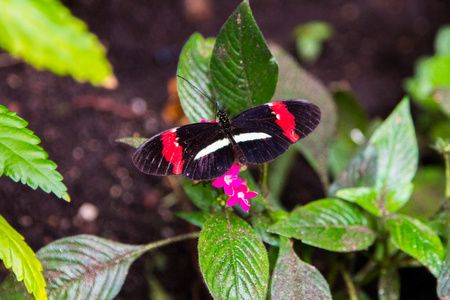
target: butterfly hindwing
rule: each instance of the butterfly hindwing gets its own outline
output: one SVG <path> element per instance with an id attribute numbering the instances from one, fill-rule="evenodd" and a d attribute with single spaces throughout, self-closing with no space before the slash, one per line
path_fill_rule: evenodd
<path id="1" fill-rule="evenodd" d="M 171 129 L 153 137 L 140 146 L 133 157 L 133 162 L 139 170 L 145 173 L 155 175 L 173 175 L 182 174 L 189 179 L 198 180 L 207 180 L 219 177 L 228 171 L 231 167 L 234 160 L 234 152 L 228 139 L 219 124 L 215 123 L 195 123 Z"/>
<path id="2" fill-rule="evenodd" d="M 253 164 L 262 164 L 270 161 L 287 151 L 290 145 L 303 138 L 313 131 L 320 122 L 320 109 L 314 104 L 305 100 L 295 99 L 276 101 L 254 107 L 242 113 L 230 120 L 232 136 L 241 150 L 247 162 Z"/>

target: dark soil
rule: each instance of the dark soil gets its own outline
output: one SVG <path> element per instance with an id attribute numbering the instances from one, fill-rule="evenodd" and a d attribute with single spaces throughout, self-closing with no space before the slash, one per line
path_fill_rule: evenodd
<path id="1" fill-rule="evenodd" d="M 114 139 L 135 135 L 150 136 L 170 126 L 163 121 L 160 113 L 168 97 L 167 87 L 169 79 L 175 75 L 179 53 L 188 37 L 197 30 L 205 36 L 216 36 L 221 26 L 240 1 L 210 0 L 210 10 L 197 15 L 186 11 L 196 1 L 100 0 L 64 1 L 76 16 L 87 22 L 91 31 L 98 35 L 108 49 L 108 55 L 120 84 L 116 90 L 107 90 L 76 82 L 68 77 L 59 77 L 47 71 L 39 71 L 23 63 L 0 68 L 0 102 L 29 122 L 29 126 L 42 140 L 41 144 L 57 164 L 73 200 L 70 204 L 40 190 L 34 191 L 4 176 L 0 177 L 0 212 L 24 237 L 35 251 L 58 238 L 84 233 L 93 234 L 125 243 L 142 244 L 197 230 L 174 216 L 174 212 L 193 208 L 188 202 L 176 201 L 172 203 L 169 196 L 172 191 L 167 179 L 142 174 L 131 163 L 131 147 L 116 143 Z M 387 116 L 404 95 L 402 80 L 412 74 L 415 60 L 422 55 L 432 54 L 434 37 L 438 28 L 450 20 L 450 2 L 434 0 L 389 0 L 347 1 L 253 0 L 251 4 L 255 19 L 267 40 L 278 43 L 294 55 L 294 44 L 290 33 L 297 24 L 313 20 L 321 20 L 331 23 L 335 29 L 335 37 L 325 45 L 324 54 L 316 64 L 307 68 L 327 85 L 336 81 L 347 81 L 358 98 L 371 116 Z M 209 296 L 198 270 L 196 241 L 175 244 L 159 250 L 166 258 L 167 264 L 153 273 L 172 299 L 204 299 Z M 151 251 L 133 264 L 118 299 L 149 299 L 148 269 L 157 253 Z M 311 185 L 311 176 L 296 176 L 304 181 L 289 188 L 305 203 L 321 197 L 323 193 L 317 180 Z M 78 215 L 79 207 L 85 203 L 91 203 L 99 209 L 99 216 L 92 222 L 85 221 Z M 404 292 L 402 299 L 414 299 L 414 289 L 428 289 L 433 296 L 422 298 L 433 299 L 434 288 L 433 283 L 429 286 L 414 285 Z M 142 98 L 148 106 L 144 115 L 136 115 L 131 108 L 133 104 L 142 103 Z"/>

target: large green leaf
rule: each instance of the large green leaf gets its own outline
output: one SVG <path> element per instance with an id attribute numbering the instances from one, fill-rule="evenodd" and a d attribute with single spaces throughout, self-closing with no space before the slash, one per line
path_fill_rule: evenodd
<path id="1" fill-rule="evenodd" d="M 332 299 L 330 290 L 327 282 L 320 272 L 313 266 L 301 261 L 293 250 L 287 238 L 281 237 L 279 255 L 273 274 L 271 289 L 271 299 L 297 299 L 301 300 L 314 299 Z"/>
<path id="2" fill-rule="evenodd" d="M 60 75 L 70 75 L 81 81 L 89 81 L 93 84 L 113 88 L 118 84 L 112 73 L 112 69 L 105 56 L 105 50 L 94 34 L 88 32 L 85 23 L 71 15 L 70 11 L 58 1 L 54 0 L 0 0 L 0 46 L 14 55 L 19 56 L 37 68 L 43 68 L 48 69 Z"/>
<path id="3" fill-rule="evenodd" d="M 68 299 L 81 300 L 114 299 L 122 287 L 130 266 L 143 252 L 185 239 L 198 237 L 199 233 L 195 232 L 140 246 L 124 244 L 89 235 L 80 235 L 61 239 L 53 242 L 43 248 L 36 253 L 36 257 L 41 261 L 44 275 L 47 283 L 47 293 L 50 299 Z M 12 278 L 8 278 L 2 285 L 0 292 L 0 299 L 14 299 L 19 300 L 28 298 L 26 292 L 18 287 L 12 290 Z"/>
<path id="4" fill-rule="evenodd" d="M 377 169 L 377 179 L 375 183 L 375 188 L 381 192 L 386 193 L 394 190 L 399 187 L 411 182 L 417 170 L 418 158 L 418 149 L 413 122 L 411 117 L 409 105 L 409 100 L 405 97 L 391 114 L 376 130 L 369 141 L 376 147 L 378 152 Z"/>
<path id="5" fill-rule="evenodd" d="M 34 294 L 35 298 L 39 300 L 47 299 L 45 288 L 46 284 L 43 276 L 41 272 L 42 268 L 41 264 L 30 247 L 24 242 L 24 238 L 16 231 L 12 228 L 4 218 L 0 215 L 0 255 L 7 269 L 11 267 L 18 281 L 24 281 L 27 291 Z M 5 299 L 7 298 L 0 297 L 0 298 Z"/>
<path id="6" fill-rule="evenodd" d="M 389 219 L 386 224 L 390 231 L 393 243 L 400 249 L 418 260 L 424 265 L 429 268 L 432 274 L 437 277 L 442 267 L 442 263 L 444 256 L 444 248 L 437 234 L 429 227 L 417 220 L 407 216 L 397 214 Z"/>
<path id="7" fill-rule="evenodd" d="M 200 237 L 198 247 L 200 268 L 210 292 L 215 299 L 264 299 L 267 291 L 269 268 L 267 252 L 262 242 L 258 236 L 247 223 L 233 214 L 227 213 L 214 216 L 204 223 Z"/>
<path id="8" fill-rule="evenodd" d="M 10 112 L 4 106 L 0 105 L 0 177 L 3 173 L 17 182 L 18 180 L 34 189 L 38 187 L 48 193 L 52 192 L 57 196 L 67 201 L 71 201 L 66 191 L 67 189 L 61 181 L 63 178 L 56 170 L 56 164 L 47 159 L 47 153 L 38 145 L 40 142 L 39 138 L 33 134 L 33 132 L 25 128 L 28 123 L 19 117 L 13 112 Z"/>
<path id="9" fill-rule="evenodd" d="M 135 246 L 123 244 L 88 235 L 79 235 L 77 236 L 64 238 L 51 243 L 37 252 L 37 257 L 41 262 L 44 269 L 44 274 L 47 284 L 47 292 L 50 299 L 113 299 L 121 289 L 131 263 L 147 249 L 143 246 Z M 2 289 L 0 297 L 9 297 L 10 291 Z M 16 299 L 25 299 L 23 296 Z"/>
<path id="10" fill-rule="evenodd" d="M 178 92 L 184 112 L 191 122 L 198 122 L 202 119 L 209 121 L 215 119 L 215 113 L 213 100 L 213 91 L 210 76 L 210 62 L 215 39 L 212 38 L 204 39 L 202 35 L 198 33 L 194 33 L 186 43 L 181 52 L 177 70 L 177 74 L 187 80 L 178 77 L 177 82 Z M 197 90 L 198 88 L 206 97 Z"/>
<path id="11" fill-rule="evenodd" d="M 324 85 L 311 75 L 299 66 L 295 59 L 278 46 L 272 45 L 271 50 L 279 64 L 280 70 L 278 84 L 273 99 L 277 100 L 294 98 L 299 99 L 306 99 L 318 105 L 321 110 L 321 122 L 313 133 L 300 142 L 301 148 L 310 162 L 319 174 L 323 183 L 328 184 L 327 161 L 329 144 L 334 136 L 337 116 L 335 104 L 331 95 Z"/>
<path id="12" fill-rule="evenodd" d="M 278 74 L 278 67 L 276 62 L 269 50 L 261 33 L 252 15 L 248 1 L 243 1 L 228 19 L 222 28 L 216 40 L 211 60 L 211 80 L 218 97 L 220 104 L 233 116 L 250 107 L 265 103 L 270 101 L 276 87 Z"/>
<path id="13" fill-rule="evenodd" d="M 323 199 L 308 204 L 293 211 L 287 219 L 280 220 L 269 228 L 269 231 L 288 237 L 293 237 L 297 239 L 301 239 L 304 243 L 332 251 L 347 252 L 364 249 L 370 246 L 373 242 L 375 238 L 375 234 L 369 227 L 369 222 L 361 210 L 354 205 L 341 200 Z"/>

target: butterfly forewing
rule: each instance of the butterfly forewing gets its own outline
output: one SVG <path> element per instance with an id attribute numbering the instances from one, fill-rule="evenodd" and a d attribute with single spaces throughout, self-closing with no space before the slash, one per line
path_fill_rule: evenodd
<path id="1" fill-rule="evenodd" d="M 215 123 L 195 123 L 171 129 L 153 137 L 140 146 L 133 157 L 133 162 L 139 170 L 145 173 L 155 175 L 173 175 L 182 174 L 189 179 L 198 180 L 209 180 L 219 177 L 228 171 L 231 167 L 234 160 L 234 152 L 228 139 L 219 124 Z"/>
<path id="2" fill-rule="evenodd" d="M 283 154 L 288 149 L 290 145 L 303 138 L 313 131 L 320 122 L 320 110 L 316 105 L 305 100 L 291 99 L 263 104 L 247 110 L 230 120 L 232 135 L 245 157 L 246 162 L 253 164 L 260 164 L 268 162 Z"/>

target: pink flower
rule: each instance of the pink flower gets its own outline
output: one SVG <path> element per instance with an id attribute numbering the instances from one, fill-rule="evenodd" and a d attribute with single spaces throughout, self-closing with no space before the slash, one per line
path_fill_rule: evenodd
<path id="1" fill-rule="evenodd" d="M 233 164 L 233 165 L 229 171 L 222 176 L 216 179 L 212 184 L 214 187 L 219 188 L 223 187 L 226 195 L 231 196 L 234 194 L 234 188 L 238 188 L 241 184 L 245 184 L 242 179 L 238 178 L 237 176 L 239 173 L 240 166 L 236 164 Z"/>
<path id="2" fill-rule="evenodd" d="M 202 120 L 201 118 L 200 123 L 216 123 L 217 121 L 216 120 L 208 121 L 207 121 L 203 119 Z"/>
<path id="3" fill-rule="evenodd" d="M 248 212 L 250 205 L 248 199 L 256 197 L 258 195 L 257 193 L 253 191 L 249 191 L 249 190 L 245 183 L 243 183 L 238 187 L 234 189 L 234 193 L 229 199 L 226 205 L 229 206 L 233 206 L 239 203 L 241 207 L 244 211 Z"/>

